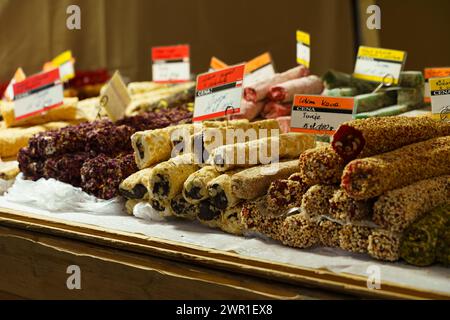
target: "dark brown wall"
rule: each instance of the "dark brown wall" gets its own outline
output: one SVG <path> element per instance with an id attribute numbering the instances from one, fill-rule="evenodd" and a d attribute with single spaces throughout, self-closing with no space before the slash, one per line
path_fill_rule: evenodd
<path id="1" fill-rule="evenodd" d="M 186 43 L 191 44 L 193 72 L 206 71 L 212 54 L 230 64 L 249 59 L 265 51 L 272 53 L 277 69 L 281 71 L 295 65 L 295 29 L 300 28 L 312 34 L 312 71 L 320 74 L 331 68 L 351 72 L 354 64 L 354 51 L 353 18 L 351 12 L 351 0 L 170 0 L 0 0 L 0 81 L 8 81 L 16 68 L 22 66 L 27 74 L 38 72 L 44 62 L 66 49 L 72 49 L 77 59 L 77 69 L 108 68 L 112 71 L 119 68 L 130 80 L 141 80 L 150 79 L 150 46 Z M 450 65 L 450 43 L 448 39 L 450 0 L 378 0 L 382 13 L 381 47 L 404 49 L 409 53 L 406 68 L 411 69 L 421 69 L 428 65 Z M 66 7 L 71 4 L 79 4 L 82 12 L 82 29 L 78 31 L 66 30 Z"/>
<path id="2" fill-rule="evenodd" d="M 407 50 L 408 54 L 406 68 L 411 69 L 422 70 L 426 67 L 437 66 L 450 66 L 450 21 L 449 17 L 450 9 L 450 1 L 446 0 L 378 0 L 382 13 L 382 28 L 380 34 L 381 46 L 387 48 Z"/>

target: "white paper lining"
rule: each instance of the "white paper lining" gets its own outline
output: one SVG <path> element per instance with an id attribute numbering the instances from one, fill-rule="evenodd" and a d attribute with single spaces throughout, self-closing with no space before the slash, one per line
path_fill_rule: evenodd
<path id="1" fill-rule="evenodd" d="M 90 203 L 88 195 L 82 196 L 83 204 L 72 203 L 71 209 L 75 208 L 77 212 L 73 210 L 64 210 L 65 205 L 60 206 L 63 210 L 50 211 L 39 201 L 30 202 L 30 198 L 36 197 L 41 194 L 43 190 L 50 190 L 55 187 L 55 183 L 61 184 L 54 180 L 43 180 L 36 182 L 23 181 L 19 179 L 6 196 L 0 197 L 0 207 L 22 211 L 43 216 L 92 225 L 104 228 L 133 233 L 220 250 L 237 253 L 241 255 L 256 258 L 303 267 L 317 269 L 324 269 L 337 273 L 347 273 L 367 277 L 372 266 L 380 267 L 381 280 L 430 292 L 443 293 L 450 295 L 450 269 L 439 266 L 421 268 L 407 265 L 401 262 L 393 263 L 383 263 L 372 259 L 365 255 L 348 253 L 338 249 L 322 248 L 299 250 L 283 246 L 275 242 L 261 237 L 247 238 L 230 235 L 223 232 L 205 227 L 198 223 L 174 219 L 162 220 L 155 214 L 148 215 L 148 209 L 145 205 L 136 207 L 135 213 L 146 220 L 140 219 L 128 215 L 124 212 L 121 202 L 117 199 L 109 202 L 97 201 Z M 79 189 L 65 185 L 65 193 L 56 193 L 53 199 L 51 195 L 47 193 L 45 203 L 53 203 L 64 200 L 66 196 L 74 201 L 79 195 Z M 25 196 L 30 190 L 34 186 L 33 197 Z M 120 206 L 122 209 L 110 211 L 111 207 Z M 24 197 L 25 203 L 18 198 L 21 193 Z M 97 211 L 97 206 L 109 210 Z M 73 195 L 69 195 L 72 188 Z M 37 208 L 38 203 L 41 207 Z"/>

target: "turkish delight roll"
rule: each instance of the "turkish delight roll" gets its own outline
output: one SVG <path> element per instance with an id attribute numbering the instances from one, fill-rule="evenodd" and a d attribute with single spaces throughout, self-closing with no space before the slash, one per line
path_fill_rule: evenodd
<path id="1" fill-rule="evenodd" d="M 19 170 L 23 173 L 25 178 L 32 180 L 37 180 L 43 177 L 43 171 L 44 161 L 36 159 L 37 158 L 32 157 L 30 149 L 27 147 L 20 149 L 17 159 L 19 164 Z"/>
<path id="2" fill-rule="evenodd" d="M 320 219 L 317 226 L 318 234 L 320 245 L 325 247 L 336 248 L 340 247 L 340 234 L 343 226 L 337 222 L 326 219 Z"/>
<path id="3" fill-rule="evenodd" d="M 371 233 L 371 228 L 366 226 L 361 226 L 348 224 L 343 226 L 340 232 L 339 236 L 340 248 L 346 251 L 360 253 L 367 253 L 368 247 L 368 240 Z"/>
<path id="4" fill-rule="evenodd" d="M 174 215 L 177 217 L 184 218 L 184 219 L 193 220 L 197 217 L 200 210 L 199 205 L 195 204 L 191 204 L 187 202 L 184 198 L 182 194 L 180 194 L 171 199 L 170 202 L 170 206 Z"/>
<path id="5" fill-rule="evenodd" d="M 319 244 L 319 239 L 318 232 L 317 223 L 311 220 L 306 216 L 302 214 L 297 214 L 288 217 L 284 220 L 283 225 L 281 229 L 281 235 L 282 243 L 285 245 L 298 248 L 309 248 L 318 244 Z"/>
<path id="6" fill-rule="evenodd" d="M 166 201 L 172 199 L 177 195 L 182 193 L 184 183 L 190 175 L 199 169 L 198 165 L 194 163 L 194 159 L 193 154 L 187 153 L 170 159 L 167 161 L 160 163 L 153 168 L 148 180 L 148 184 L 149 198 Z"/>
<path id="7" fill-rule="evenodd" d="M 92 155 L 86 152 L 78 152 L 80 153 L 67 154 L 49 158 L 45 162 L 43 168 L 43 177 L 47 178 L 52 178 L 72 185 L 78 188 L 81 184 L 81 169 L 86 161 L 92 158 Z"/>
<path id="8" fill-rule="evenodd" d="M 428 214 L 412 225 L 406 230 L 400 246 L 400 256 L 409 263 L 418 266 L 426 266 L 432 264 L 436 259 L 436 249 L 439 239 L 440 234 L 449 228 L 450 216 L 450 205 L 444 205 L 433 210 Z"/>
<path id="9" fill-rule="evenodd" d="M 365 119 L 354 120 L 340 125 L 333 137 L 332 142 L 333 149 L 346 161 L 350 161 L 356 158 L 367 157 L 391 151 L 407 145 L 431 139 L 437 137 L 450 135 L 450 122 L 436 121 L 429 117 L 411 117 L 399 116 L 397 117 L 380 117 Z"/>
<path id="10" fill-rule="evenodd" d="M 354 108 L 356 109 L 356 113 L 368 112 L 372 111 L 395 104 L 397 100 L 397 91 L 387 91 L 385 92 L 381 92 L 358 95 L 354 98 Z"/>
<path id="11" fill-rule="evenodd" d="M 131 175 L 121 182 L 119 189 L 119 194 L 128 199 L 144 199 L 148 198 L 148 192 L 147 188 L 148 178 L 153 168 L 147 168 L 139 171 Z"/>
<path id="12" fill-rule="evenodd" d="M 402 234 L 397 232 L 392 232 L 388 230 L 380 229 L 374 229 L 370 235 L 368 239 L 368 254 L 372 257 L 379 260 L 388 261 L 395 261 L 399 260 L 400 256 L 400 245 L 402 238 Z"/>
<path id="13" fill-rule="evenodd" d="M 232 177 L 237 171 L 232 171 L 220 175 L 216 178 L 210 181 L 207 186 L 211 204 L 215 207 L 221 210 L 232 207 L 238 204 L 241 200 L 233 193 L 232 188 Z"/>
<path id="14" fill-rule="evenodd" d="M 94 128 L 86 134 L 86 140 L 84 146 L 84 150 L 88 152 L 94 151 L 99 154 L 102 153 L 102 154 L 113 155 L 119 151 L 123 151 L 132 152 L 130 143 L 130 139 L 134 131 L 131 127 L 125 125 L 117 126 L 113 125 L 111 126 L 103 126 L 98 128 Z"/>
<path id="15" fill-rule="evenodd" d="M 232 191 L 235 196 L 241 199 L 251 200 L 257 198 L 266 194 L 270 185 L 274 180 L 287 178 L 298 170 L 298 160 L 291 160 L 278 163 L 274 163 L 267 165 L 258 166 L 246 169 L 236 173 L 231 178 Z"/>
<path id="16" fill-rule="evenodd" d="M 344 190 L 353 198 L 358 199 L 367 199 L 378 196 L 387 191 L 405 186 L 418 181 L 443 175 L 450 174 L 450 165 L 448 164 L 450 157 L 450 136 L 436 138 L 406 146 L 396 150 L 375 156 L 366 158 L 353 160 L 345 168 L 342 176 L 341 185 Z"/>
<path id="17" fill-rule="evenodd" d="M 315 147 L 315 141 L 313 136 L 299 133 L 282 134 L 278 137 L 272 137 L 260 139 L 243 143 L 239 143 L 231 145 L 227 145 L 216 148 L 211 154 L 210 158 L 211 162 L 216 169 L 221 172 L 230 170 L 234 168 L 244 168 L 259 164 L 269 163 L 279 159 L 290 159 L 295 158 L 308 149 Z"/>
<path id="18" fill-rule="evenodd" d="M 184 183 L 183 190 L 183 195 L 187 202 L 193 204 L 197 204 L 201 201 L 207 199 L 209 196 L 207 187 L 209 182 L 221 175 L 214 167 L 210 166 L 206 166 L 195 172 L 190 175 Z"/>
<path id="19" fill-rule="evenodd" d="M 300 174 L 304 182 L 311 185 L 318 184 L 335 184 L 340 182 L 341 177 L 344 166 L 344 161 L 334 151 L 330 145 L 327 145 L 308 150 L 301 154 L 299 158 Z"/>
<path id="20" fill-rule="evenodd" d="M 403 231 L 411 225 L 415 221 L 434 208 L 449 202 L 450 196 L 450 176 L 448 175 L 420 181 L 405 187 L 387 192 L 378 199 L 374 205 L 373 221 L 377 224 L 385 229 L 399 232 Z"/>
<path id="21" fill-rule="evenodd" d="M 118 195 L 119 184 L 127 177 L 134 173 L 138 170 L 134 161 L 133 153 L 130 154 L 122 155 L 115 158 L 111 158 L 104 155 L 100 155 L 92 159 L 87 160 L 83 165 L 80 171 L 81 177 L 81 186 L 83 190 L 101 199 L 110 199 Z"/>
<path id="22" fill-rule="evenodd" d="M 346 222 L 351 222 L 360 221 L 371 217 L 373 201 L 369 200 L 356 200 L 348 196 L 348 194 L 342 189 L 337 189 L 329 201 L 330 205 L 330 209 L 329 213 L 332 218 Z"/>
<path id="23" fill-rule="evenodd" d="M 332 197 L 334 193 L 338 188 L 337 186 L 329 185 L 314 185 L 307 190 L 302 199 L 302 203 L 301 208 L 308 216 L 313 217 L 323 215 L 328 215 L 330 210 L 330 205 L 329 201 Z"/>

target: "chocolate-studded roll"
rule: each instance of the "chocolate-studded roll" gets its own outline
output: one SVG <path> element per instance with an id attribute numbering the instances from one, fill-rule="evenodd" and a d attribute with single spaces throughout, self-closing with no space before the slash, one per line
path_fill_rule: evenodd
<path id="1" fill-rule="evenodd" d="M 182 192 L 184 183 L 190 175 L 199 169 L 198 165 L 194 163 L 194 159 L 193 154 L 184 154 L 170 159 L 170 160 L 160 163 L 154 167 L 148 179 L 149 183 L 148 184 L 149 198 L 161 201 L 169 201 Z"/>
<path id="2" fill-rule="evenodd" d="M 119 189 L 119 194 L 128 199 L 140 199 L 142 200 L 148 198 L 148 191 L 147 189 L 148 179 L 153 168 L 147 168 L 139 171 L 131 175 L 121 182 Z"/>
<path id="3" fill-rule="evenodd" d="M 207 187 L 209 182 L 218 177 L 220 174 L 214 167 L 210 166 L 206 166 L 195 172 L 190 175 L 185 182 L 183 188 L 183 195 L 187 202 L 193 204 L 197 204 L 201 201 L 207 199 L 209 196 Z"/>
<path id="4" fill-rule="evenodd" d="M 382 195 L 384 192 L 406 186 L 417 181 L 439 176 L 450 174 L 450 167 L 448 164 L 450 157 L 450 136 L 436 138 L 406 146 L 396 150 L 372 157 L 354 160 L 348 164 L 345 168 L 342 176 L 341 185 L 348 195 L 356 199 L 367 199 Z"/>
<path id="5" fill-rule="evenodd" d="M 450 122 L 435 121 L 429 117 L 384 117 L 355 120 L 342 124 L 333 136 L 332 145 L 334 150 L 346 161 L 350 161 L 357 158 L 368 157 L 387 152 L 415 143 L 442 136 L 450 136 Z"/>
<path id="6" fill-rule="evenodd" d="M 197 218 L 201 223 L 208 226 L 212 228 L 217 228 L 219 225 L 221 220 L 222 210 L 218 209 L 218 208 L 211 204 L 210 199 L 206 199 L 206 200 L 201 201 L 199 205 L 199 212 Z"/>
<path id="7" fill-rule="evenodd" d="M 238 205 L 227 209 L 223 211 L 220 217 L 220 221 L 217 226 L 223 231 L 231 234 L 238 235 L 242 235 L 244 229 L 244 225 L 241 220 L 242 203 Z"/>
<path id="8" fill-rule="evenodd" d="M 185 219 L 192 220 L 196 219 L 200 211 L 200 208 L 198 204 L 192 204 L 186 201 L 182 194 L 180 194 L 171 199 L 170 202 L 170 206 L 172 211 L 175 216 L 181 218 Z"/>
<path id="9" fill-rule="evenodd" d="M 228 208 L 232 207 L 238 204 L 241 200 L 235 196 L 232 190 L 232 177 L 237 171 L 231 171 L 220 175 L 216 178 L 212 180 L 208 184 L 208 192 L 210 199 L 210 203 L 215 207 L 220 210 L 224 210 Z"/>

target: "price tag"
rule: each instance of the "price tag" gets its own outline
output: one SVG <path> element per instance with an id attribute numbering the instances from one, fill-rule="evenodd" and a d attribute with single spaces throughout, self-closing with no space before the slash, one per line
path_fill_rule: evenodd
<path id="1" fill-rule="evenodd" d="M 72 53 L 70 50 L 66 51 L 54 58 L 51 62 L 54 66 L 60 69 L 60 76 L 62 81 L 67 81 L 75 77 L 74 62 L 74 58 L 72 57 Z"/>
<path id="2" fill-rule="evenodd" d="M 227 68 L 228 66 L 228 65 L 224 63 L 224 62 L 213 56 L 211 59 L 209 72 L 214 71 L 216 71 Z"/>
<path id="3" fill-rule="evenodd" d="M 450 67 L 445 67 L 441 68 L 427 68 L 424 70 L 425 84 L 424 97 L 424 101 L 425 103 L 429 103 L 431 102 L 430 91 L 429 79 L 431 78 L 435 78 L 444 77 L 450 76 Z"/>
<path id="4" fill-rule="evenodd" d="M 110 119 L 114 122 L 121 119 L 125 116 L 125 112 L 126 108 L 131 101 L 131 98 L 119 72 L 120 71 L 116 71 L 102 93 L 100 100 L 100 105 L 105 108 L 107 114 Z"/>
<path id="5" fill-rule="evenodd" d="M 60 79 L 59 69 L 54 69 L 47 72 L 37 74 L 13 85 L 14 97 L 14 109 L 16 121 L 40 114 L 48 110 L 59 106 L 63 104 L 63 86 Z"/>
<path id="6" fill-rule="evenodd" d="M 240 113 L 240 107 L 243 91 L 243 84 L 245 65 L 243 64 L 221 70 L 199 75 L 197 78 L 196 92 L 194 108 L 194 114 L 193 121 L 201 121 L 214 118 L 222 117 L 226 115 Z"/>
<path id="7" fill-rule="evenodd" d="M 308 68 L 310 67 L 310 34 L 299 30 L 296 32 L 297 48 L 297 63 L 303 65 Z"/>
<path id="8" fill-rule="evenodd" d="M 4 98 L 5 96 L 6 101 L 13 101 L 14 99 L 14 93 L 13 86 L 14 84 L 24 80 L 26 79 L 26 76 L 22 69 L 23 68 L 18 68 L 15 73 L 13 78 L 9 83 L 4 93 Z"/>
<path id="9" fill-rule="evenodd" d="M 403 51 L 394 50 L 361 46 L 359 48 L 356 62 L 353 77 L 360 79 L 375 82 L 382 82 L 384 77 L 388 76 L 393 78 L 393 84 L 398 84 L 401 70 L 402 71 L 407 54 Z"/>
<path id="10" fill-rule="evenodd" d="M 343 122 L 352 120 L 354 102 L 354 98 L 332 97 L 305 95 L 296 95 L 293 103 L 291 119 L 291 132 L 300 132 L 314 134 L 323 134 L 332 135 Z"/>
<path id="11" fill-rule="evenodd" d="M 153 81 L 160 83 L 176 83 L 185 82 L 190 80 L 190 49 L 189 45 L 178 45 L 174 46 L 156 47 L 152 48 L 152 56 L 153 66 L 152 64 Z"/>
<path id="12" fill-rule="evenodd" d="M 265 53 L 246 63 L 246 65 L 244 83 L 245 86 L 251 86 L 256 83 L 272 77 L 275 75 L 275 70 L 272 61 L 271 55 L 269 53 Z"/>
<path id="13" fill-rule="evenodd" d="M 430 88 L 431 99 L 432 109 L 432 113 L 434 117 L 444 121 L 450 121 L 450 77 L 443 77 L 441 78 L 432 78 L 429 80 Z"/>

